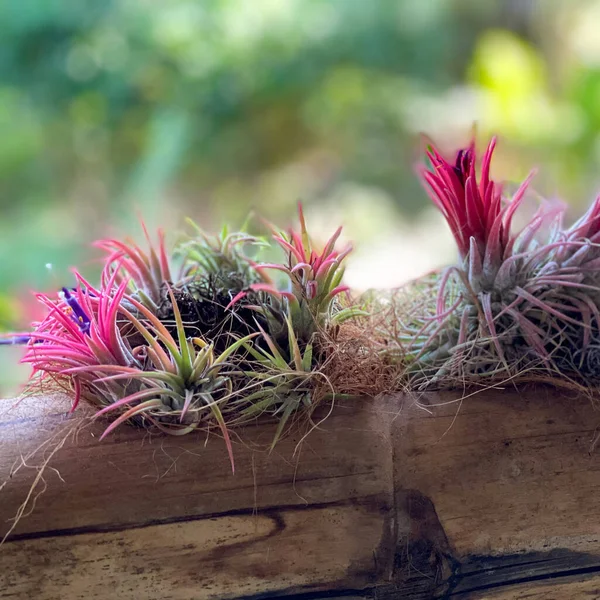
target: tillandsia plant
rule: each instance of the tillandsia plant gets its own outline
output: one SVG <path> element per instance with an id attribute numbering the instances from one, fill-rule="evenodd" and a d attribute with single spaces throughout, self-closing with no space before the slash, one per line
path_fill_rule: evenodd
<path id="1" fill-rule="evenodd" d="M 230 308 L 230 302 L 240 291 L 256 283 L 270 283 L 271 279 L 262 271 L 257 268 L 253 256 L 269 244 L 262 239 L 251 235 L 244 230 L 232 232 L 225 226 L 219 234 L 208 234 L 191 220 L 187 220 L 194 234 L 182 237 L 176 245 L 173 254 L 180 266 L 177 283 L 172 287 L 187 330 L 191 335 L 200 331 L 214 341 L 217 348 L 224 349 L 231 334 L 244 335 L 257 331 L 256 320 L 262 321 L 260 316 L 247 306 L 252 304 L 250 297 Z M 166 321 L 172 320 L 172 303 L 166 296 L 157 314 Z"/>
<path id="2" fill-rule="evenodd" d="M 278 439 L 292 414 L 302 406 L 311 411 L 318 402 L 327 376 L 322 370 L 327 361 L 331 343 L 324 343 L 343 322 L 365 313 L 343 297 L 350 288 L 342 283 L 345 259 L 351 251 L 351 244 L 339 252 L 335 247 L 342 231 L 339 227 L 320 251 L 316 250 L 309 236 L 301 203 L 298 204 L 300 231 L 279 231 L 271 226 L 274 241 L 283 250 L 285 258 L 283 263 L 254 263 L 256 271 L 274 270 L 283 274 L 283 285 L 279 287 L 274 283 L 265 281 L 251 284 L 232 299 L 229 307 L 234 308 L 239 302 L 250 301 L 258 316 L 257 326 L 262 334 L 258 344 L 245 346 L 256 362 L 263 384 L 254 396 L 258 401 L 255 410 L 272 410 L 281 417 L 274 442 Z"/>
<path id="3" fill-rule="evenodd" d="M 130 293 L 151 310 L 157 311 L 165 293 L 165 284 L 173 281 L 171 262 L 168 256 L 165 246 L 165 235 L 163 230 L 158 231 L 159 241 L 158 248 L 154 247 L 145 225 L 142 223 L 144 233 L 150 250 L 146 253 L 141 247 L 131 240 L 106 239 L 97 241 L 95 246 L 107 252 L 105 260 L 106 267 L 103 272 L 103 282 L 105 283 L 112 277 L 117 284 L 127 278 Z"/>
<path id="4" fill-rule="evenodd" d="M 261 294 L 256 307 L 267 321 L 269 332 L 278 343 L 281 338 L 287 340 L 289 330 L 287 320 L 291 320 L 292 328 L 301 344 L 309 342 L 317 332 L 327 328 L 331 324 L 340 323 L 361 313 L 357 307 L 343 305 L 339 297 L 350 289 L 342 281 L 345 269 L 344 261 L 352 249 L 351 245 L 340 251 L 334 248 L 342 231 L 341 227 L 336 230 L 320 252 L 315 249 L 309 237 L 301 203 L 298 207 L 300 226 L 300 232 L 289 229 L 289 232 L 273 230 L 273 238 L 283 251 L 285 256 L 285 261 L 281 263 L 259 263 L 254 266 L 259 271 L 276 270 L 284 274 L 286 281 L 285 287 L 279 288 L 272 283 L 254 283 L 237 295 L 229 305 L 233 306 L 253 292 Z"/>
<path id="5" fill-rule="evenodd" d="M 248 255 L 247 247 L 256 250 L 268 247 L 268 243 L 261 238 L 248 234 L 243 226 L 240 231 L 230 232 L 228 227 L 224 226 L 219 234 L 213 235 L 206 232 L 193 221 L 188 219 L 188 224 L 195 234 L 182 238 L 175 248 L 175 255 L 181 257 L 183 265 L 182 276 L 186 281 L 193 281 L 199 277 L 211 280 L 216 288 L 240 291 L 255 283 L 271 281 L 264 273 L 255 268 L 257 263 Z"/>
<path id="6" fill-rule="evenodd" d="M 45 318 L 32 324 L 32 331 L 4 337 L 0 343 L 27 345 L 23 361 L 33 367 L 32 382 L 51 383 L 72 394 L 74 411 L 82 399 L 97 409 L 96 416 L 113 417 L 104 436 L 126 421 L 149 429 L 173 435 L 184 435 L 200 428 L 219 430 L 227 445 L 233 466 L 232 448 L 228 429 L 266 414 L 280 419 L 273 438 L 276 443 L 294 412 L 303 407 L 315 407 L 314 382 L 322 364 L 314 334 L 317 326 L 325 330 L 352 312 L 333 305 L 336 298 L 345 288 L 340 283 L 343 271 L 340 264 L 350 249 L 338 254 L 334 249 L 339 230 L 319 255 L 311 247 L 302 218 L 302 235 L 277 239 L 286 248 L 293 248 L 288 265 L 282 266 L 292 281 L 291 291 L 278 291 L 265 271 L 278 265 L 257 264 L 246 252 L 246 248 L 266 243 L 243 232 L 231 233 L 224 228 L 219 236 L 209 236 L 196 227 L 196 235 L 180 242 L 172 253 L 167 251 L 164 234 L 159 232 L 159 244 L 155 248 L 145 230 L 150 250 L 146 251 L 132 241 L 104 240 L 95 244 L 108 252 L 99 285 L 94 286 L 75 271 L 75 287 L 65 288 L 54 297 L 38 293 L 37 297 L 47 311 Z M 283 324 L 286 334 L 275 339 L 272 332 Z"/>
<path id="7" fill-rule="evenodd" d="M 400 339 L 414 371 L 424 377 L 425 385 L 512 378 L 536 367 L 554 374 L 565 366 L 565 359 L 582 339 L 587 343 L 597 323 L 596 284 L 584 281 L 584 274 L 572 265 L 578 249 L 586 248 L 590 259 L 590 244 L 578 236 L 589 235 L 590 214 L 569 233 L 562 230 L 562 208 L 544 204 L 518 235 L 511 231 L 513 217 L 522 202 L 531 178 L 527 178 L 512 197 L 505 196 L 501 185 L 491 179 L 490 170 L 496 140 L 492 139 L 483 157 L 479 177 L 477 173 L 475 143 L 458 151 L 454 161 L 447 161 L 436 148 L 430 147 L 426 153 L 430 164 L 420 168 L 421 176 L 432 199 L 447 220 L 458 247 L 460 263 L 443 271 L 435 280 L 436 296 L 420 314 L 411 313 L 403 327 Z"/>
<path id="8" fill-rule="evenodd" d="M 253 405 L 244 411 L 244 417 L 265 412 L 279 416 L 279 423 L 270 448 L 273 448 L 281 436 L 292 414 L 304 407 L 310 411 L 315 405 L 315 380 L 324 375 L 313 366 L 313 343 L 309 342 L 303 348 L 297 338 L 290 317 L 286 315 L 286 323 L 288 330 L 288 350 L 287 355 L 279 350 L 277 345 L 267 332 L 261 331 L 266 347 L 254 346 L 248 342 L 244 344 L 250 355 L 256 360 L 257 368 L 248 375 L 261 381 L 261 389 L 252 394 Z"/>

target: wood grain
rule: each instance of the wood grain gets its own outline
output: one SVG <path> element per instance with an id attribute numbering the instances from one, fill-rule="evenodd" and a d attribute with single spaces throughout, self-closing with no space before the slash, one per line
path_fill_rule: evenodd
<path id="1" fill-rule="evenodd" d="M 153 438 L 126 426 L 99 444 L 103 423 L 88 424 L 58 452 L 46 473 L 46 490 L 0 551 L 0 598 L 171 598 L 176 599 L 294 597 L 310 600 L 323 597 L 413 599 L 600 598 L 600 455 L 594 448 L 600 416 L 587 399 L 544 388 L 488 390 L 460 401 L 460 395 L 449 393 L 342 404 L 301 443 L 302 433 L 285 438 L 271 455 L 264 450 L 273 435 L 273 424 L 264 423 L 246 428 L 235 448 L 236 472 L 232 475 L 222 440 L 215 437 Z M 71 424 L 59 399 L 34 399 L 0 419 L 0 481 L 4 481 L 18 457 L 30 453 L 56 431 Z M 30 468 L 19 471 L 0 492 L 0 511 L 5 532 L 36 473 L 34 456 Z"/>
<path id="2" fill-rule="evenodd" d="M 275 432 L 271 423 L 245 428 L 243 442 L 234 446 L 236 471 L 233 475 L 223 440 L 197 435 L 175 438 L 159 436 L 151 437 L 131 427 L 123 427 L 101 442 L 97 441 L 107 423 L 88 425 L 63 449 L 53 464 L 59 473 L 48 472 L 42 507 L 56 506 L 56 510 L 39 510 L 20 522 L 14 534 L 21 535 L 73 530 L 93 531 L 210 516 L 242 510 L 329 503 L 381 495 L 384 491 L 391 499 L 392 469 L 389 439 L 374 430 L 381 425 L 366 403 L 364 411 L 359 407 L 357 424 L 348 419 L 349 411 L 342 409 L 329 416 L 326 429 L 313 432 L 297 452 L 300 434 L 285 438 L 272 454 L 265 450 Z M 0 482 L 13 465 L 17 447 L 19 454 L 25 455 L 47 439 L 49 429 L 63 427 L 68 423 L 63 415 L 44 416 L 44 427 L 39 430 L 29 421 L 14 421 L 4 425 L 13 434 L 3 439 L 0 457 Z M 18 474 L 22 477 L 3 491 L 2 512 L 15 513 L 24 496 L 24 489 L 31 477 L 29 473 Z"/>
<path id="3" fill-rule="evenodd" d="M 150 600 L 225 597 L 233 597 L 303 586 L 309 588 L 322 581 L 334 584 L 364 586 L 374 579 L 377 567 L 366 549 L 378 546 L 381 536 L 381 520 L 371 507 L 348 506 L 270 511 L 253 516 L 247 514 L 150 526 L 98 534 L 53 537 L 17 542 L 16 548 L 1 564 L 6 572 L 0 598 L 65 598 L 65 589 L 71 598 L 142 598 Z M 60 556 L 60 567 L 50 574 L 46 566 Z M 23 556 L 28 556 L 27 578 L 21 576 Z M 350 540 L 347 531 L 355 532 Z"/>

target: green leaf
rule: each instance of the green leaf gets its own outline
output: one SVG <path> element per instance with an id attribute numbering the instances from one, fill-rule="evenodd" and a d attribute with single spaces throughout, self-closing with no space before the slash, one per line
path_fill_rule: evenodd
<path id="1" fill-rule="evenodd" d="M 258 333 L 253 333 L 239 339 L 228 347 L 221 355 L 215 359 L 214 364 L 220 364 L 224 363 L 229 356 L 236 351 L 242 346 L 246 346 L 247 342 L 258 335 Z"/>
<path id="2" fill-rule="evenodd" d="M 348 307 L 336 313 L 332 318 L 332 322 L 338 323 L 342 323 L 347 320 L 361 316 L 369 316 L 370 313 L 357 307 Z"/>
<path id="3" fill-rule="evenodd" d="M 283 413 L 280 418 L 276 432 L 272 443 L 269 449 L 272 451 L 280 438 L 283 432 L 289 418 L 294 411 L 297 407 L 295 401 L 287 400 Z"/>
<path id="4" fill-rule="evenodd" d="M 184 327 L 179 308 L 172 290 L 169 286 L 168 292 L 172 305 L 178 338 L 180 357 L 180 365 L 179 363 L 181 377 L 186 381 L 188 380 L 193 370 L 193 361 L 189 346 L 188 345 Z"/>
<path id="5" fill-rule="evenodd" d="M 313 346 L 309 343 L 306 347 L 302 361 L 302 370 L 306 372 L 310 372 L 312 366 Z"/>
<path id="6" fill-rule="evenodd" d="M 213 363 L 214 357 L 212 344 L 202 349 L 198 352 L 194 361 L 192 372 L 190 376 L 190 381 L 196 383 L 199 378 L 204 375 L 207 370 Z"/>
<path id="7" fill-rule="evenodd" d="M 220 428 L 225 441 L 232 469 L 232 473 L 235 473 L 235 467 L 232 444 L 226 424 L 221 411 L 218 405 L 214 402 L 209 405 L 212 412 Z"/>
<path id="8" fill-rule="evenodd" d="M 256 349 L 250 344 L 245 343 L 244 347 L 255 359 L 262 363 L 275 363 L 276 361 L 275 357 L 270 354 L 262 348 Z"/>
<path id="9" fill-rule="evenodd" d="M 327 295 L 332 290 L 336 288 L 341 282 L 345 271 L 345 267 L 341 266 L 336 269 L 332 268 L 329 272 L 328 276 L 324 285 L 324 289 L 327 290 Z"/>
<path id="10" fill-rule="evenodd" d="M 271 337 L 267 334 L 261 326 L 257 322 L 257 325 L 263 335 L 263 336 L 273 355 L 273 361 L 274 365 L 283 370 L 287 370 L 289 367 L 288 363 L 285 360 L 280 353 Z"/>
<path id="11" fill-rule="evenodd" d="M 292 326 L 291 319 L 289 316 L 286 316 L 286 320 L 288 332 L 288 338 L 290 358 L 292 358 L 294 362 L 296 370 L 302 370 L 302 358 L 298 344 L 297 339 Z"/>

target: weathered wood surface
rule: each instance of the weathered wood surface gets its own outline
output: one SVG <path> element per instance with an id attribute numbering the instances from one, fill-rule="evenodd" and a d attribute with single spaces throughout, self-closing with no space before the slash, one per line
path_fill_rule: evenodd
<path id="1" fill-rule="evenodd" d="M 524 391 L 487 391 L 458 402 L 458 394 L 430 395 L 417 399 L 405 397 L 340 405 L 298 448 L 300 434 L 283 439 L 272 454 L 262 450 L 274 434 L 272 424 L 262 424 L 244 429 L 243 443 L 235 444 L 236 472 L 232 475 L 223 442 L 216 437 L 152 438 L 126 426 L 99 444 L 100 422 L 83 428 L 57 452 L 45 473 L 46 486 L 32 513 L 18 523 L 11 537 L 0 549 L 0 598 L 181 599 L 268 597 L 416 599 L 600 599 L 600 451 L 594 448 L 600 416 L 588 400 L 538 387 Z M 71 423 L 53 402 L 30 401 L 15 411 L 4 411 L 0 423 L 0 481 L 5 481 L 10 470 L 53 433 Z M 0 517 L 5 532 L 36 475 L 37 455 L 0 490 Z"/>

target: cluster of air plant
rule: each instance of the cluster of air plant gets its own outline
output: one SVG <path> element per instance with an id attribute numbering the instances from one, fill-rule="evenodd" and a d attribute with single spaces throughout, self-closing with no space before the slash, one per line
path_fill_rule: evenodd
<path id="1" fill-rule="evenodd" d="M 233 461 L 228 427 L 252 420 L 263 413 L 280 418 L 273 443 L 277 442 L 292 414 L 302 407 L 314 407 L 314 379 L 319 377 L 319 334 L 325 334 L 337 321 L 355 314 L 351 308 L 340 308 L 336 297 L 347 288 L 341 285 L 343 262 L 350 248 L 338 254 L 334 248 L 340 230 L 332 237 L 320 255 L 312 249 L 301 210 L 301 233 L 275 237 L 286 253 L 285 264 L 260 264 L 246 254 L 246 247 L 262 247 L 266 242 L 242 232 L 230 233 L 225 228 L 220 235 L 209 236 L 195 226 L 195 234 L 180 241 L 172 253 L 167 252 L 163 233 L 159 233 L 159 245 L 155 249 L 147 233 L 149 251 L 129 241 L 105 240 L 96 244 L 108 253 L 99 285 L 95 287 L 75 271 L 76 286 L 64 289 L 54 298 L 39 293 L 37 297 L 47 310 L 46 318 L 32 326 L 32 331 L 7 338 L 2 343 L 26 343 L 24 362 L 32 365 L 35 381 L 52 382 L 73 393 L 73 411 L 82 399 L 98 408 L 97 416 L 113 417 L 104 436 L 126 421 L 172 435 L 184 435 L 200 428 L 219 429 Z M 266 269 L 282 269 L 290 278 L 291 287 L 279 289 L 265 273 Z"/>
<path id="2" fill-rule="evenodd" d="M 495 145 L 493 138 L 484 154 L 479 175 L 476 170 L 476 156 L 474 143 L 458 152 L 454 161 L 449 163 L 433 146 L 426 152 L 430 165 L 421 167 L 421 176 L 433 201 L 447 220 L 458 247 L 460 263 L 445 270 L 426 286 L 425 301 L 417 310 L 404 310 L 400 316 L 397 339 L 415 377 L 425 385 L 438 384 L 455 385 L 458 380 L 469 383 L 518 377 L 541 369 L 548 374 L 582 376 L 589 352 L 598 338 L 600 289 L 598 242 L 600 238 L 600 207 L 597 201 L 587 214 L 569 230 L 562 227 L 562 208 L 544 204 L 520 232 L 514 233 L 511 226 L 514 214 L 522 203 L 531 174 L 511 198 L 506 196 L 501 185 L 490 179 L 490 167 Z"/>
<path id="3" fill-rule="evenodd" d="M 319 250 L 312 244 L 300 206 L 300 231 L 272 229 L 274 248 L 284 253 L 281 263 L 259 261 L 258 253 L 270 242 L 241 231 L 209 235 L 191 222 L 193 233 L 182 238 L 169 253 L 162 231 L 155 246 L 146 231 L 148 251 L 132 242 L 113 239 L 96 243 L 106 252 L 104 269 L 96 287 L 75 272 L 75 287 L 62 289 L 55 297 L 38 294 L 47 315 L 28 332 L 9 337 L 0 342 L 26 344 L 24 361 L 32 366 L 36 381 L 51 381 L 72 393 L 74 410 L 82 399 L 97 408 L 97 415 L 113 417 L 105 435 L 125 421 L 177 436 L 202 428 L 220 431 L 231 454 L 229 427 L 247 422 L 263 414 L 278 418 L 274 444 L 300 409 L 312 410 L 332 380 L 324 366 L 347 361 L 356 354 L 352 373 L 372 347 L 335 345 L 340 324 L 365 313 L 351 303 L 343 278 L 344 262 L 352 247 L 336 250 L 341 228 Z M 395 318 L 388 322 L 387 340 L 372 325 L 368 332 L 385 349 L 381 363 L 369 365 L 373 373 L 383 373 L 390 352 L 400 352 L 414 385 L 455 385 L 458 381 L 474 384 L 524 377 L 556 375 L 588 380 L 600 377 L 600 199 L 570 228 L 562 227 L 563 208 L 545 203 L 519 232 L 512 231 L 513 218 L 524 199 L 531 175 L 511 197 L 489 176 L 496 142 L 492 139 L 478 168 L 474 143 L 448 161 L 432 146 L 427 152 L 429 165 L 421 167 L 421 176 L 434 203 L 446 218 L 458 247 L 459 263 L 416 283 L 392 304 Z M 365 332 L 355 323 L 341 331 Z"/>

